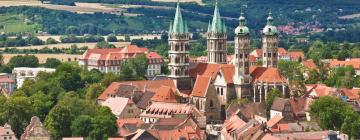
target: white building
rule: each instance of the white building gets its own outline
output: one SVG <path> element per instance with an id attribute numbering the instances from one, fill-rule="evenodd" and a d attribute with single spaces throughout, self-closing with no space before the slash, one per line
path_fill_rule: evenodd
<path id="1" fill-rule="evenodd" d="M 52 73 L 56 71 L 56 69 L 48 68 L 38 68 L 22 67 L 18 67 L 13 69 L 13 72 L 12 72 L 16 80 L 17 86 L 17 88 L 20 88 L 23 84 L 26 79 L 29 79 L 36 80 L 36 77 L 40 71 L 41 72 Z"/>

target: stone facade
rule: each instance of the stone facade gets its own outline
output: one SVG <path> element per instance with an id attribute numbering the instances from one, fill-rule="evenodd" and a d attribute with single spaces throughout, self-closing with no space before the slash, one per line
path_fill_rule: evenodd
<path id="1" fill-rule="evenodd" d="M 170 25 L 168 42 L 170 47 L 168 52 L 169 54 L 169 62 L 168 67 L 169 65 L 170 74 L 168 77 L 172 78 L 175 84 L 178 89 L 191 89 L 191 80 L 189 76 L 189 45 L 190 35 L 187 30 L 187 26 L 185 22 L 183 21 L 179 4 L 178 4 L 176 9 L 176 13 L 174 21 L 174 23 Z"/>
<path id="2" fill-rule="evenodd" d="M 227 63 L 227 36 L 225 23 L 221 20 L 221 18 L 218 7 L 216 2 L 212 23 L 209 23 L 209 25 L 207 35 L 207 51 L 208 63 L 212 63 L 225 64 Z"/>

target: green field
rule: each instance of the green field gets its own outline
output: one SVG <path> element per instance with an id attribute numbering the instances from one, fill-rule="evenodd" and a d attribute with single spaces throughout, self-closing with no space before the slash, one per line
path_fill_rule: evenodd
<path id="1" fill-rule="evenodd" d="M 40 25 L 36 23 L 32 23 L 31 21 L 25 19 L 27 18 L 23 15 L 14 15 L 0 14 L 0 32 L 11 33 L 17 33 L 28 32 L 33 33 L 40 29 Z"/>

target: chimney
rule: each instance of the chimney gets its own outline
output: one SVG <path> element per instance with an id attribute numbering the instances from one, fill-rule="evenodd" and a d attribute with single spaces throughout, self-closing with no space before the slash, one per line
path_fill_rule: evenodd
<path id="1" fill-rule="evenodd" d="M 147 90 L 147 84 L 145 84 L 144 87 L 143 92 L 145 93 Z"/>

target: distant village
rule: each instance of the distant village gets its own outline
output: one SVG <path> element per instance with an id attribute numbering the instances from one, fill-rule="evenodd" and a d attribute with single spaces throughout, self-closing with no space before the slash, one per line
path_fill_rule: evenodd
<path id="1" fill-rule="evenodd" d="M 215 7 L 213 18 L 209 25 L 206 35 L 207 39 L 207 55 L 199 57 L 189 57 L 189 48 L 190 34 L 186 22 L 182 15 L 180 6 L 178 3 L 174 19 L 170 26 L 168 39 L 169 47 L 168 56 L 163 56 L 151 50 L 134 45 L 114 48 L 91 48 L 86 50 L 83 55 L 62 61 L 74 61 L 88 71 L 95 69 L 103 73 L 121 74 L 121 63 L 139 55 L 146 56 L 148 64 L 146 74 L 147 80 L 114 82 L 109 85 L 97 98 L 97 105 L 109 107 L 117 119 L 117 137 L 108 138 L 111 140 L 251 140 L 349 140 L 349 135 L 333 130 L 323 130 L 310 113 L 310 105 L 321 98 L 327 96 L 337 97 L 353 108 L 355 112 L 360 113 L 360 87 L 348 88 L 341 88 L 329 87 L 324 84 L 305 84 L 305 91 L 300 91 L 300 96 L 294 96 L 299 92 L 279 70 L 278 65 L 279 61 L 299 61 L 304 69 L 303 76 L 307 78 L 312 70 L 319 71 L 318 67 L 313 60 L 306 59 L 303 51 L 289 51 L 279 46 L 279 30 L 291 34 L 301 34 L 301 30 L 309 30 L 320 33 L 321 29 L 305 24 L 298 29 L 293 29 L 291 22 L 288 26 L 275 27 L 271 12 L 265 20 L 267 24 L 262 31 L 262 48 L 250 51 L 250 29 L 246 25 L 246 18 L 242 12 L 239 21 L 239 26 L 234 30 L 235 35 L 234 44 L 235 54 L 227 55 L 227 33 L 226 26 L 220 15 L 219 8 Z M 6 97 L 10 97 L 17 88 L 21 88 L 27 78 L 35 80 L 40 72 L 54 73 L 57 69 L 47 68 L 15 67 L 10 74 L 0 74 L 0 92 Z M 37 116 L 33 116 L 19 140 L 51 140 L 52 138 L 49 132 Z M 320 60 L 330 69 L 347 66 L 355 68 L 355 76 L 360 76 L 360 58 L 353 58 L 344 60 L 328 59 Z M 0 140 L 12 140 L 17 139 L 9 123 L 0 128 Z M 269 107 L 265 106 L 273 92 L 278 92 L 282 97 L 274 97 Z M 162 74 L 162 67 L 164 63 L 168 65 L 169 75 Z M 63 140 L 81 140 L 86 139 L 81 137 L 64 137 Z"/>

